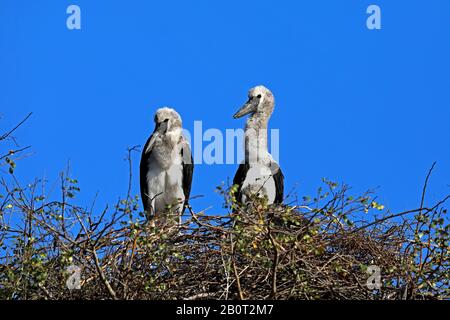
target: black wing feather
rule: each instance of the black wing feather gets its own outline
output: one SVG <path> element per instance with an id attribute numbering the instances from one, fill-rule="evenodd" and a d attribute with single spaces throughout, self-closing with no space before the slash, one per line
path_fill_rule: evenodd
<path id="1" fill-rule="evenodd" d="M 182 181 L 182 185 L 185 198 L 185 201 L 183 211 L 183 213 L 186 207 L 189 203 L 189 199 L 190 195 L 193 176 L 194 166 L 192 154 L 190 149 L 188 145 L 186 144 L 185 144 L 181 151 L 182 159 L 183 159 L 182 164 L 182 174 L 183 172 Z"/>
<path id="2" fill-rule="evenodd" d="M 239 166 L 237 171 L 233 180 L 233 185 L 238 185 L 238 187 L 236 195 L 236 201 L 241 204 L 242 199 L 242 195 L 241 190 L 243 183 L 249 170 L 250 166 L 248 163 L 241 163 Z"/>
<path id="3" fill-rule="evenodd" d="M 276 194 L 275 198 L 274 203 L 279 204 L 280 204 L 283 202 L 284 194 L 284 176 L 280 168 L 279 167 L 277 173 L 274 174 L 273 177 L 275 184 L 276 190 Z"/>
<path id="4" fill-rule="evenodd" d="M 147 152 L 146 154 L 146 151 L 155 131 L 149 138 L 146 143 L 143 149 L 141 157 L 140 166 L 140 186 L 141 198 L 143 205 L 144 209 L 147 213 L 151 213 L 149 211 L 148 205 L 149 201 L 148 192 L 148 185 L 146 179 L 149 168 L 148 159 L 151 157 L 152 149 Z"/>
<path id="5" fill-rule="evenodd" d="M 233 180 L 233 185 L 238 185 L 238 188 L 236 197 L 236 201 L 240 203 L 242 200 L 242 194 L 241 190 L 242 186 L 250 167 L 250 165 L 246 163 L 241 163 L 237 171 Z M 283 203 L 284 193 L 284 176 L 279 166 L 277 172 L 273 175 L 274 183 L 275 181 L 276 193 L 274 203 L 279 204 Z"/>

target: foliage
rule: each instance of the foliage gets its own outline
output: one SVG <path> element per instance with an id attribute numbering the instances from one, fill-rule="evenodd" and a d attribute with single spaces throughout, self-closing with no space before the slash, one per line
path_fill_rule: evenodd
<path id="1" fill-rule="evenodd" d="M 230 299 L 439 299 L 449 298 L 449 228 L 442 202 L 430 208 L 424 208 L 400 214 L 387 213 L 370 223 L 359 218 L 368 211 L 381 209 L 369 194 L 353 198 L 347 195 L 348 189 L 327 182 L 328 191 L 302 206 L 269 206 L 262 200 L 255 199 L 247 208 L 239 208 L 232 198 L 232 190 L 222 190 L 233 213 L 225 216 L 214 216 L 191 211 L 181 226 L 153 224 L 145 223 L 138 211 L 138 197 L 119 201 L 110 213 L 107 208 L 98 214 L 73 204 L 77 181 L 64 176 L 62 191 L 64 201 L 46 202 L 45 196 L 39 193 L 38 182 L 23 189 L 19 186 L 10 187 L 2 181 L 3 193 L 0 214 L 1 218 L 0 299 L 190 299 L 197 298 Z M 67 281 L 71 276 L 67 269 L 73 264 L 81 270 L 81 289 L 68 290 Z M 369 284 L 367 269 L 375 265 L 381 270 L 381 288 Z"/>
<path id="2" fill-rule="evenodd" d="M 57 200 L 47 198 L 41 180 L 23 187 L 10 169 L 3 171 L 0 194 L 0 299 L 449 299 L 450 260 L 449 225 L 445 206 L 448 196 L 429 208 L 424 205 L 427 177 L 420 208 L 392 214 L 379 203 L 371 192 L 355 197 L 351 195 L 349 187 L 325 180 L 315 197 L 304 197 L 301 205 L 267 205 L 265 199 L 255 199 L 246 207 L 239 206 L 234 199 L 235 186 L 218 188 L 225 200 L 225 207 L 230 214 L 217 216 L 188 209 L 181 226 L 147 222 L 139 208 L 139 198 L 128 195 L 111 208 L 107 207 L 98 212 L 76 204 L 78 181 L 65 174 L 61 174 L 61 197 Z M 10 168 L 13 159 L 7 151 L 8 156 L 1 159 Z M 80 276 L 78 289 L 76 278 L 78 271 Z"/>

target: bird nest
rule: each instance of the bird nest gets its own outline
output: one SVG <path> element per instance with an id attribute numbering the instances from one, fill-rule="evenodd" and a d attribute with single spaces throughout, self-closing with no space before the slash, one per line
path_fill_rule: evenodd
<path id="1" fill-rule="evenodd" d="M 23 223 L 6 225 L 4 218 L 0 236 L 3 249 L 0 259 L 0 299 L 15 299 L 444 299 L 449 297 L 449 227 L 443 206 L 448 197 L 433 206 L 397 213 L 387 211 L 369 193 L 355 198 L 348 196 L 348 187 L 327 183 L 328 191 L 300 206 L 267 205 L 264 200 L 256 199 L 246 207 L 239 207 L 233 198 L 233 190 L 223 190 L 225 206 L 231 214 L 215 216 L 203 211 L 197 213 L 189 207 L 181 225 L 148 224 L 138 213 L 138 198 L 128 198 L 119 202 L 111 213 L 106 209 L 98 214 L 65 202 L 54 202 L 31 208 L 17 201 L 14 214 L 22 214 Z M 16 193 L 25 191 L 10 190 L 12 198 L 19 199 Z"/>

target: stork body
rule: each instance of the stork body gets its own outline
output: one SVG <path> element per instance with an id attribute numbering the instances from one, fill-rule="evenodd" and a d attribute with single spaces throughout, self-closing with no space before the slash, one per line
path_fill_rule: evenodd
<path id="1" fill-rule="evenodd" d="M 267 197 L 268 203 L 282 203 L 284 192 L 284 177 L 278 164 L 272 157 L 268 151 L 267 134 L 268 122 L 273 111 L 274 107 L 274 98 L 272 93 L 266 88 L 262 86 L 257 86 L 249 91 L 248 95 L 249 99 L 245 105 L 233 116 L 236 119 L 250 114 L 245 127 L 245 160 L 239 167 L 233 180 L 233 184 L 238 185 L 237 201 L 243 204 L 247 204 L 252 196 Z"/>
<path id="2" fill-rule="evenodd" d="M 140 178 L 141 196 L 143 203 L 144 209 L 148 219 L 155 217 L 161 222 L 165 223 L 168 217 L 173 220 L 181 222 L 181 216 L 189 199 L 191 187 L 193 171 L 193 163 L 190 148 L 188 143 L 182 134 L 182 124 L 180 116 L 175 110 L 168 108 L 161 108 L 156 112 L 155 119 L 155 130 L 151 136 L 147 141 L 142 154 L 140 166 Z"/>

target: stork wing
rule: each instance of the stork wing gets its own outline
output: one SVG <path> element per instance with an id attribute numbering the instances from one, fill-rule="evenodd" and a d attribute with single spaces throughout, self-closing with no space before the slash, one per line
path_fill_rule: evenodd
<path id="1" fill-rule="evenodd" d="M 241 190 L 242 186 L 250 167 L 249 163 L 241 163 L 237 171 L 233 180 L 233 185 L 238 185 L 238 188 L 236 198 L 237 203 L 242 201 L 242 194 Z M 276 171 L 273 175 L 273 180 L 274 178 L 276 192 L 275 196 L 274 203 L 281 204 L 283 200 L 284 194 L 284 176 L 278 164 L 274 164 L 276 165 Z"/>
<path id="2" fill-rule="evenodd" d="M 145 145 L 141 156 L 140 167 L 140 183 L 141 199 L 143 203 L 144 209 L 146 211 L 149 213 L 150 208 L 148 206 L 149 202 L 149 198 L 148 193 L 149 193 L 147 181 L 147 174 L 149 170 L 149 165 L 148 160 L 151 156 L 152 150 L 157 137 L 161 134 L 155 129 L 155 130 L 147 141 Z"/>
<path id="3" fill-rule="evenodd" d="M 248 169 L 249 171 L 250 165 L 247 163 L 241 163 L 237 171 L 233 180 L 233 185 L 238 185 L 238 189 L 236 195 L 236 200 L 239 204 L 242 200 L 242 196 L 241 189 L 244 181 L 247 175 Z"/>
<path id="4" fill-rule="evenodd" d="M 187 205 L 189 204 L 189 199 L 190 195 L 193 176 L 194 165 L 191 150 L 189 145 L 187 141 L 186 141 L 183 136 L 182 141 L 182 147 L 181 151 L 182 161 L 182 184 L 183 190 L 185 197 L 185 206 Z M 183 213 L 185 208 L 184 206 Z"/>
<path id="5" fill-rule="evenodd" d="M 275 183 L 276 191 L 276 195 L 274 201 L 274 203 L 280 204 L 283 202 L 284 194 L 284 176 L 281 170 L 281 168 L 278 168 L 278 170 L 273 176 L 273 177 Z"/>

